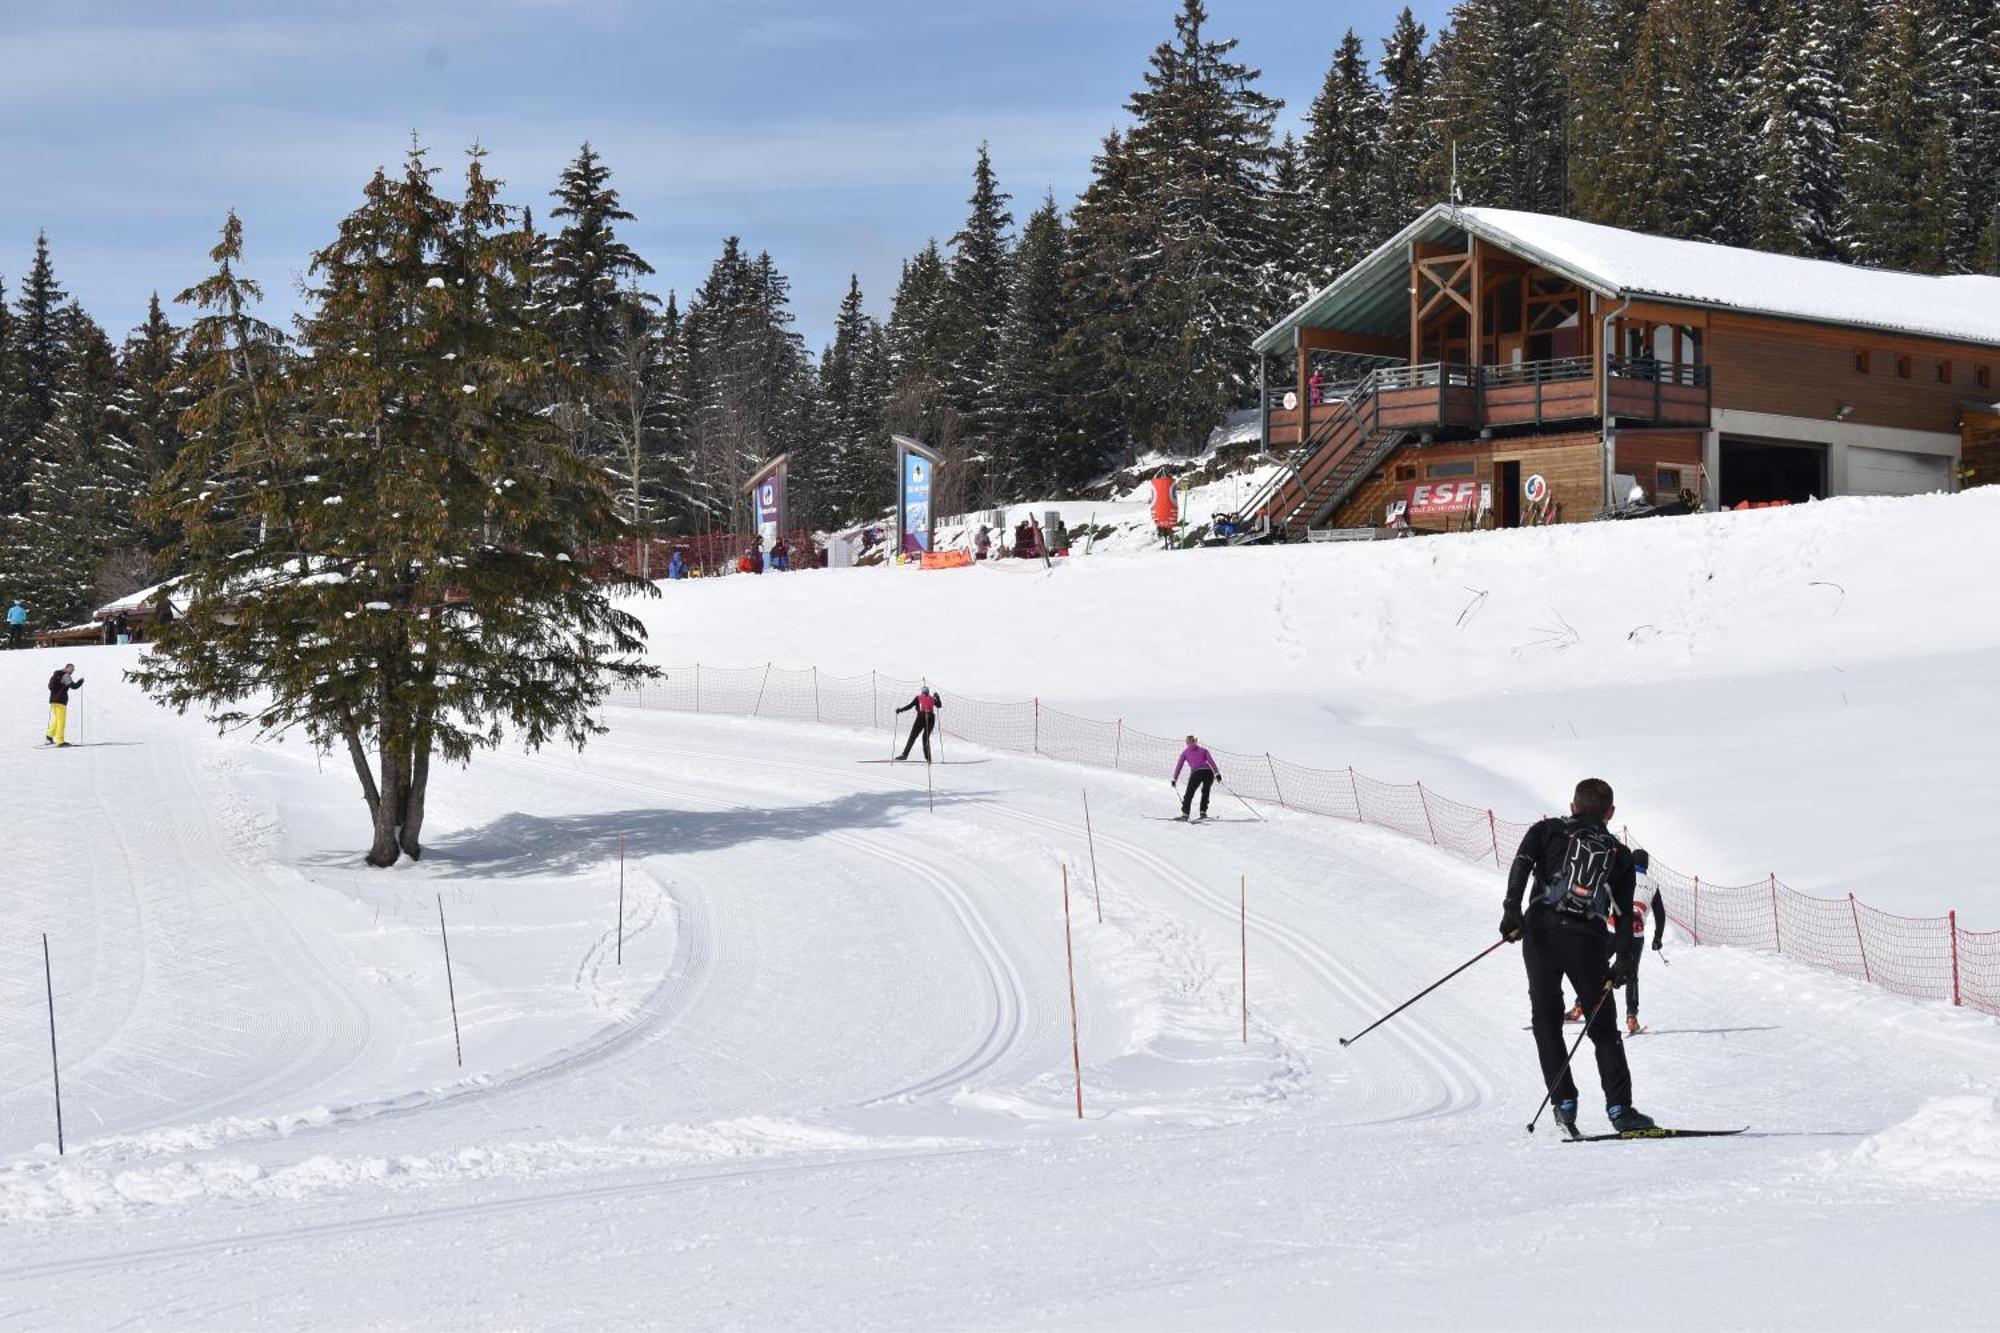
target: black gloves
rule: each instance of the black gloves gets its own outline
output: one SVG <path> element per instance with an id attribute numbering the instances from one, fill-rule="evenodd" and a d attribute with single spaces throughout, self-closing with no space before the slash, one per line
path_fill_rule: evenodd
<path id="1" fill-rule="evenodd" d="M 1502 938 L 1506 940 L 1516 940 L 1521 937 L 1524 927 L 1524 917 L 1521 907 L 1518 903 L 1510 901 L 1505 904 L 1499 930 Z"/>
<path id="2" fill-rule="evenodd" d="M 1627 985 L 1633 977 L 1637 962 L 1637 950 L 1629 951 L 1621 948 L 1613 959 L 1607 984 L 1615 988 Z"/>
<path id="3" fill-rule="evenodd" d="M 1663 938 L 1656 935 L 1651 946 L 1652 950 L 1657 952 L 1663 950 Z"/>

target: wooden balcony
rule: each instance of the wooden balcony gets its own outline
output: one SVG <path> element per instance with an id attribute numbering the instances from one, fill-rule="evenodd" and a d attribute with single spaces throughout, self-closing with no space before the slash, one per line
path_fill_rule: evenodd
<path id="1" fill-rule="evenodd" d="M 1349 401 L 1376 426 L 1444 434 L 1470 433 L 1482 428 L 1520 428 L 1598 418 L 1596 366 L 1592 358 L 1580 357 L 1474 368 L 1442 362 L 1379 370 L 1360 383 L 1322 386 L 1322 401 L 1310 408 L 1314 426 L 1344 411 Z M 1611 415 L 1628 424 L 1658 426 L 1706 426 L 1709 420 L 1710 379 L 1707 367 L 1685 367 L 1644 359 L 1613 359 L 1608 375 Z M 1269 444 L 1275 452 L 1298 448 L 1302 408 L 1282 406 L 1283 388 L 1271 391 Z"/>

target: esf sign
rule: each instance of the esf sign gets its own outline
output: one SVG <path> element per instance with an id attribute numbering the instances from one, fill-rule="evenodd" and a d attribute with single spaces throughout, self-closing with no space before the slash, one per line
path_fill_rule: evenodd
<path id="1" fill-rule="evenodd" d="M 1410 517 L 1457 515 L 1490 507 L 1490 483 L 1468 480 L 1420 483 L 1409 486 L 1405 513 Z"/>

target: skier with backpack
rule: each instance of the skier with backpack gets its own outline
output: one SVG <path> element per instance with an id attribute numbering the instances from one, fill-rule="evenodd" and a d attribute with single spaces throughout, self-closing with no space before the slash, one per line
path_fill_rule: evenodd
<path id="1" fill-rule="evenodd" d="M 1571 1074 L 1563 1034 L 1565 977 L 1590 1004 L 1587 1032 L 1592 1041 L 1608 1118 L 1619 1133 L 1653 1129 L 1655 1122 L 1632 1106 L 1632 1079 L 1608 992 L 1631 981 L 1644 937 L 1623 932 L 1610 936 L 1610 920 L 1631 921 L 1636 878 L 1634 855 L 1607 830 L 1615 808 L 1612 788 L 1601 779 L 1587 778 L 1576 786 L 1569 818 L 1546 818 L 1528 829 L 1510 868 L 1500 930 L 1503 939 L 1520 941 L 1529 983 L 1532 1028 L 1543 1076 L 1559 1127 L 1577 1137 L 1577 1086 Z M 1536 892 L 1524 909 L 1523 896 L 1532 878 Z M 1616 940 L 1615 951 L 1607 948 L 1607 936 Z"/>
<path id="2" fill-rule="evenodd" d="M 1184 768 L 1190 775 L 1182 800 L 1182 811 L 1177 820 L 1189 821 L 1197 791 L 1200 796 L 1199 820 L 1206 820 L 1212 785 L 1221 778 L 1219 768 L 1211 753 L 1191 734 L 1186 737 L 1186 746 L 1179 756 L 1170 782 L 1178 789 L 1180 775 Z"/>
<path id="3" fill-rule="evenodd" d="M 48 682 L 50 718 L 44 744 L 64 748 L 70 744 L 65 737 L 70 692 L 83 686 L 84 680 L 74 677 L 74 664 L 66 664 L 52 674 Z"/>
<path id="4" fill-rule="evenodd" d="M 903 751 L 898 757 L 898 761 L 907 761 L 912 749 L 921 736 L 925 763 L 932 763 L 931 736 L 937 723 L 936 710 L 942 706 L 941 696 L 935 694 L 926 683 L 909 703 L 895 710 L 897 714 L 914 710 L 916 715 Z"/>

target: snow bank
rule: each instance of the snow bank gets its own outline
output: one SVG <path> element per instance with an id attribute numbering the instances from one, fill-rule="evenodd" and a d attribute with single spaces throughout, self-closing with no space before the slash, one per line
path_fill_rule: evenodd
<path id="1" fill-rule="evenodd" d="M 1866 1140 L 1851 1156 L 1854 1167 L 1865 1173 L 1905 1183 L 2000 1192 L 2000 1103 L 1991 1095 L 1968 1094 L 1930 1099 L 1908 1120 Z"/>

